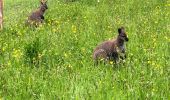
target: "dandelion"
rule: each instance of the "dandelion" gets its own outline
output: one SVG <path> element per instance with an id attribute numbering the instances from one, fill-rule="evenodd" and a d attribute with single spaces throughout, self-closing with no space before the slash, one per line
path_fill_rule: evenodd
<path id="1" fill-rule="evenodd" d="M 64 55 L 67 59 L 68 55 L 65 53 L 64 54 Z"/>
<path id="2" fill-rule="evenodd" d="M 56 32 L 56 29 L 55 28 L 51 31 Z"/>
<path id="3" fill-rule="evenodd" d="M 156 68 L 160 69 L 161 65 L 160 67 L 160 64 L 156 64 Z"/>
<path id="4" fill-rule="evenodd" d="M 148 51 L 144 48 L 144 50 L 143 48 L 144 52 Z"/>
<path id="5" fill-rule="evenodd" d="M 148 64 L 151 64 L 151 62 L 152 61 L 148 60 Z"/>
<path id="6" fill-rule="evenodd" d="M 137 59 L 134 59 L 135 62 L 137 62 Z"/>
<path id="7" fill-rule="evenodd" d="M 48 27 L 49 26 L 52 24 L 48 23 Z"/>
<path id="8" fill-rule="evenodd" d="M 158 21 L 155 21 L 155 24 L 158 24 Z"/>
<path id="9" fill-rule="evenodd" d="M 0 100 L 4 100 L 4 98 L 2 97 L 0 97 Z"/>
<path id="10" fill-rule="evenodd" d="M 170 42 L 170 38 L 169 38 L 166 36 L 164 36 L 165 39 L 169 42 Z"/>
<path id="11" fill-rule="evenodd" d="M 69 63 L 68 68 L 72 68 L 72 67 Z"/>
<path id="12" fill-rule="evenodd" d="M 12 57 L 13 56 L 15 58 L 19 58 L 23 55 L 22 54 L 21 50 L 17 49 L 19 50 L 16 49 L 13 49 Z"/>
<path id="13" fill-rule="evenodd" d="M 2 47 L 2 52 L 6 51 L 5 50 L 5 47 Z"/>
<path id="14" fill-rule="evenodd" d="M 59 24 L 59 21 L 56 20 L 55 23 L 58 24 Z"/>
<path id="15" fill-rule="evenodd" d="M 72 32 L 75 33 L 76 33 L 77 29 L 76 30 L 76 26 L 72 25 Z"/>
<path id="16" fill-rule="evenodd" d="M 110 61 L 110 64 L 113 64 L 113 61 Z"/>
<path id="17" fill-rule="evenodd" d="M 166 6 L 170 6 L 170 4 L 166 4 L 168 5 L 164 5 Z"/>
<path id="18" fill-rule="evenodd" d="M 101 58 L 100 61 L 103 61 L 104 59 L 105 58 Z"/>

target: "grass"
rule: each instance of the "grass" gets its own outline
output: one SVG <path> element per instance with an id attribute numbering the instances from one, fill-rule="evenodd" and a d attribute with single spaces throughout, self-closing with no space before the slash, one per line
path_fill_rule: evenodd
<path id="1" fill-rule="evenodd" d="M 42 26 L 35 28 L 25 27 L 24 23 L 26 18 L 32 11 L 38 7 L 39 3 L 34 0 L 15 0 L 15 2 L 11 0 L 4 0 L 4 28 L 0 35 L 0 99 L 15 99 L 69 99 L 107 99 L 111 100 L 116 99 L 161 99 L 166 100 L 170 99 L 170 33 L 170 11 L 170 0 L 99 0 L 99 2 L 96 0 L 74 0 L 74 2 L 70 2 L 69 0 L 48 0 L 48 4 L 49 8 L 45 15 L 45 22 Z M 127 52 L 128 56 L 125 63 L 117 65 L 118 67 L 110 65 L 101 65 L 97 67 L 93 66 L 92 56 L 93 50 L 97 44 L 105 40 L 111 39 L 117 35 L 117 27 L 124 26 L 128 34 L 130 40 L 127 44 Z"/>

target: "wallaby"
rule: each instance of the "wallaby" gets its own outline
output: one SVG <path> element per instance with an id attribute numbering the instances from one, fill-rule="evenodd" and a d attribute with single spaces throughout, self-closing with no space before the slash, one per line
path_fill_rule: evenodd
<path id="1" fill-rule="evenodd" d="M 95 62 L 95 64 L 98 64 L 99 60 L 103 59 L 105 62 L 108 61 L 114 61 L 116 64 L 119 60 L 119 58 L 123 59 L 126 58 L 125 49 L 125 41 L 128 41 L 129 40 L 126 33 L 125 34 L 125 30 L 124 27 L 120 27 L 122 28 L 118 28 L 118 35 L 116 39 L 112 39 L 112 40 L 105 41 L 98 45 L 94 50 L 93 54 L 93 58 Z M 123 52 L 124 56 L 121 55 Z"/>
<path id="2" fill-rule="evenodd" d="M 43 1 L 41 0 L 40 2 L 40 6 L 36 11 L 32 12 L 32 13 L 28 18 L 27 22 L 25 23 L 33 25 L 38 25 L 44 21 L 44 16 L 43 16 L 45 12 L 48 8 L 46 2 L 47 4 L 47 1 Z"/>

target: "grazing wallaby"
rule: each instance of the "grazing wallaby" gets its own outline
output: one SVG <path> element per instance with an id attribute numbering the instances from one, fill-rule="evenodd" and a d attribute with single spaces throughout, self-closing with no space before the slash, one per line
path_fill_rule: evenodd
<path id="1" fill-rule="evenodd" d="M 44 18 L 44 16 L 43 16 L 45 12 L 48 8 L 46 2 L 47 4 L 47 1 L 43 1 L 41 0 L 40 3 L 41 4 L 39 8 L 40 9 L 38 9 L 35 11 L 28 17 L 27 24 L 36 25 L 38 25 L 43 22 Z"/>
<path id="2" fill-rule="evenodd" d="M 118 28 L 118 35 L 116 39 L 112 39 L 112 40 L 105 41 L 97 46 L 94 50 L 93 57 L 93 58 L 95 62 L 95 64 L 98 64 L 98 61 L 102 59 L 104 59 L 106 61 L 114 61 L 116 64 L 119 60 L 119 58 L 123 59 L 126 58 L 125 51 L 125 44 L 124 42 L 129 40 L 125 32 L 124 27 L 120 27 L 122 28 Z M 124 56 L 120 55 L 123 54 L 124 54 Z"/>

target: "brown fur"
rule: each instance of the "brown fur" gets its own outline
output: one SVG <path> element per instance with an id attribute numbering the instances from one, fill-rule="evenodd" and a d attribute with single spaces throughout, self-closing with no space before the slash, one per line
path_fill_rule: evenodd
<path id="1" fill-rule="evenodd" d="M 29 16 L 27 22 L 25 23 L 31 25 L 29 24 L 33 25 L 37 25 L 36 26 L 43 22 L 44 18 L 44 16 L 43 16 L 45 12 L 48 8 L 46 4 L 47 1 L 40 1 L 41 6 L 40 4 L 40 6 L 36 11 L 32 12 L 33 13 Z"/>
<path id="2" fill-rule="evenodd" d="M 103 59 L 106 61 L 112 61 L 112 60 L 116 62 L 114 63 L 117 63 L 119 59 L 119 55 L 121 59 L 122 58 L 124 58 L 119 54 L 121 53 L 125 54 L 125 47 L 124 42 L 129 40 L 128 39 L 128 38 L 125 32 L 123 27 L 122 27 L 118 29 L 118 33 L 119 33 L 116 39 L 112 39 L 112 40 L 105 41 L 97 46 L 94 50 L 93 56 L 93 60 L 94 59 L 96 64 L 98 64 L 98 60 Z M 125 56 L 126 58 L 126 55 Z"/>

